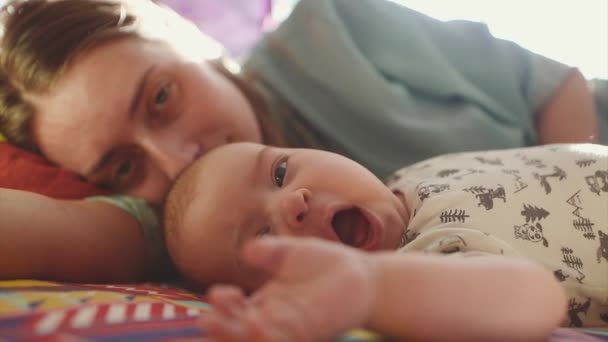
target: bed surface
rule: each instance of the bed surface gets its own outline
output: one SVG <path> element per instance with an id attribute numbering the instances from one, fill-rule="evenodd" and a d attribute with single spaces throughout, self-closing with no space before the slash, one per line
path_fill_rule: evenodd
<path id="1" fill-rule="evenodd" d="M 74 339 L 80 341 L 171 341 L 204 336 L 204 332 L 196 326 L 197 317 L 211 309 L 203 296 L 166 284 L 111 285 L 73 284 L 24 280 L 0 282 L 0 341 L 54 341 Z M 608 330 L 585 330 L 559 329 L 552 336 L 551 342 L 580 341 L 608 341 Z M 366 331 L 355 330 L 335 340 L 341 342 L 353 342 L 382 341 L 387 340 Z"/>
<path id="2" fill-rule="evenodd" d="M 65 340 L 73 337 L 78 340 L 103 341 L 174 341 L 185 338 L 200 337 L 205 334 L 196 325 L 196 318 L 210 309 L 203 296 L 186 291 L 170 285 L 160 284 L 114 285 L 71 284 L 24 280 L 0 282 L 0 341 L 52 341 Z M 354 331 L 337 340 L 342 342 L 371 341 L 380 341 L 371 334 L 363 331 Z"/>

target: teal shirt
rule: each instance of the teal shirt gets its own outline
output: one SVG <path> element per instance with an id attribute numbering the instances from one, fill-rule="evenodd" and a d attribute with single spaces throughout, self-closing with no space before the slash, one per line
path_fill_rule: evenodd
<path id="1" fill-rule="evenodd" d="M 293 145 L 328 149 L 345 155 L 365 165 L 380 177 L 384 177 L 396 169 L 439 154 L 472 150 L 509 148 L 535 145 L 538 141 L 535 129 L 535 115 L 561 84 L 572 68 L 531 52 L 511 42 L 494 38 L 483 24 L 464 21 L 441 22 L 389 1 L 371 0 L 301 0 L 289 18 L 276 30 L 269 34 L 255 47 L 242 71 L 260 80 L 260 87 L 270 100 L 272 108 L 271 113 L 287 133 L 287 137 Z"/>

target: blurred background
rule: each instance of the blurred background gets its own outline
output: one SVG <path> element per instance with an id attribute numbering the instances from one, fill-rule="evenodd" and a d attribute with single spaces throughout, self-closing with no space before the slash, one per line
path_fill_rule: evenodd
<path id="1" fill-rule="evenodd" d="M 530 50 L 579 68 L 587 78 L 608 78 L 608 0 L 512 0 L 508 1 L 490 0 L 392 0 L 441 20 L 463 19 L 483 22 L 487 24 L 494 35 L 500 38 L 511 40 Z M 197 24 L 200 28 L 225 45 L 237 59 L 245 58 L 250 48 L 260 37 L 264 31 L 272 29 L 286 17 L 298 0 L 154 0 L 167 4 Z M 0 0 L 1 5 L 6 0 Z"/>
<path id="2" fill-rule="evenodd" d="M 513 41 L 533 51 L 580 68 L 587 78 L 608 78 L 608 0 L 512 0 L 508 1 L 486 0 L 392 0 L 441 20 L 462 19 L 485 22 L 495 36 Z M 238 58 L 243 59 L 252 45 L 260 36 L 264 30 L 269 30 L 286 17 L 298 0 L 161 0 L 192 20 L 202 29 L 226 45 L 229 50 Z"/>

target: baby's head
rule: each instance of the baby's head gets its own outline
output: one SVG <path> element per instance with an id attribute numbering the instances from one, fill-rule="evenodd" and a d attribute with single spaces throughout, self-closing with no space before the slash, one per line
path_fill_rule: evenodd
<path id="1" fill-rule="evenodd" d="M 216 283 L 232 283 L 251 291 L 265 282 L 265 274 L 245 264 L 240 257 L 240 248 L 246 241 L 271 235 L 310 236 L 343 243 L 355 248 L 371 251 L 397 248 L 408 219 L 408 212 L 402 202 L 374 175 L 358 163 L 336 154 L 318 150 L 278 148 L 252 143 L 235 143 L 216 148 L 198 160 L 178 178 L 166 201 L 165 212 L 165 234 L 170 254 L 181 273 L 192 282 L 204 286 Z"/>

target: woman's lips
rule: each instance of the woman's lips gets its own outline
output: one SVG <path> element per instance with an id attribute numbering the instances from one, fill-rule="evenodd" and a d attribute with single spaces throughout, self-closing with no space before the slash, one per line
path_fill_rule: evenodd
<path id="1" fill-rule="evenodd" d="M 363 208 L 355 207 L 348 207 L 335 210 L 330 216 L 328 220 L 334 237 L 338 241 L 355 248 L 366 250 L 375 250 L 380 248 L 383 240 L 383 234 L 382 223 L 374 213 Z"/>

